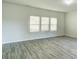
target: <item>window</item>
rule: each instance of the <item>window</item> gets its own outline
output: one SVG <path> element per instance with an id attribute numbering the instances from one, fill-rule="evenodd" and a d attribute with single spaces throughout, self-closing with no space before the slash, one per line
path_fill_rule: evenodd
<path id="1" fill-rule="evenodd" d="M 50 31 L 57 31 L 57 18 L 50 18 Z"/>
<path id="2" fill-rule="evenodd" d="M 34 16 L 30 16 L 30 32 L 36 32 L 43 31 L 41 32 L 48 31 L 57 31 L 57 18 L 53 18 L 45 17 Z"/>
<path id="3" fill-rule="evenodd" d="M 47 17 L 41 17 L 41 31 L 49 31 L 49 18 Z"/>
<path id="4" fill-rule="evenodd" d="M 40 30 L 39 31 L 40 27 L 40 17 L 38 16 L 30 16 L 30 32 L 39 32 Z"/>

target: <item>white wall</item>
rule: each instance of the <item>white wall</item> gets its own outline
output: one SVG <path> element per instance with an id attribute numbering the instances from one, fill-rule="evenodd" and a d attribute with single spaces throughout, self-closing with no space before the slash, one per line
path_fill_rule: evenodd
<path id="1" fill-rule="evenodd" d="M 66 15 L 65 19 L 66 17 L 65 22 L 65 35 L 76 38 L 77 36 L 77 11 L 73 11 L 66 13 L 65 17 Z"/>
<path id="2" fill-rule="evenodd" d="M 29 40 L 34 39 L 45 38 L 49 37 L 60 36 L 64 35 L 64 13 L 62 12 L 49 11 L 47 10 L 35 8 L 27 6 L 20 5 L 8 3 L 3 3 L 2 10 L 3 8 L 2 14 L 3 12 L 2 16 L 3 14 L 3 25 L 2 23 L 3 26 L 2 31 L 3 29 L 3 34 L 2 32 L 3 38 L 3 44 L 6 43 L 16 42 L 21 41 Z M 58 19 L 58 28 L 57 26 L 58 30 L 56 33 L 50 32 L 46 32 L 34 33 L 30 33 L 29 30 L 29 21 L 28 23 L 29 19 L 29 16 L 31 15 L 44 16 L 57 17 Z"/>

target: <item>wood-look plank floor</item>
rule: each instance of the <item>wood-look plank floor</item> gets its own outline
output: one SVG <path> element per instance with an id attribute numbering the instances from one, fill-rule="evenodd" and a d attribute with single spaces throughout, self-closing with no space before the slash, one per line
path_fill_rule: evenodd
<path id="1" fill-rule="evenodd" d="M 14 43 L 8 44 L 4 44 L 3 47 L 2 56 L 3 58 L 1 59 L 76 59 L 77 55 L 76 57 L 76 49 L 77 51 L 76 47 L 76 45 L 77 47 L 76 42 L 77 44 L 76 39 L 74 39 L 66 37 L 58 37 L 56 38 L 49 38 L 45 39 L 31 40 L 23 42 Z"/>

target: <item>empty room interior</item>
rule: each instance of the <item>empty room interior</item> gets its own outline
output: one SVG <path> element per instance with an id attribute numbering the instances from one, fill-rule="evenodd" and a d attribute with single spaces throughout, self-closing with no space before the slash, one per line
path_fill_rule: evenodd
<path id="1" fill-rule="evenodd" d="M 2 0 L 2 59 L 77 59 L 77 1 L 75 0 Z"/>

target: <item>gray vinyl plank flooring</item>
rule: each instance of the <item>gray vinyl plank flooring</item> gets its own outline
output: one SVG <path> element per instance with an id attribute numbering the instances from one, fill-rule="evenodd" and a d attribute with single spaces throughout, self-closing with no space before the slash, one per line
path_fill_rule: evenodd
<path id="1" fill-rule="evenodd" d="M 76 53 L 77 54 L 76 50 L 77 52 L 77 44 L 76 46 L 77 42 L 77 39 L 75 39 L 67 37 L 58 37 L 56 38 L 48 38 L 42 39 L 32 40 L 20 42 L 7 44 L 3 44 L 2 51 L 2 59 L 76 59 L 77 57 Z"/>

